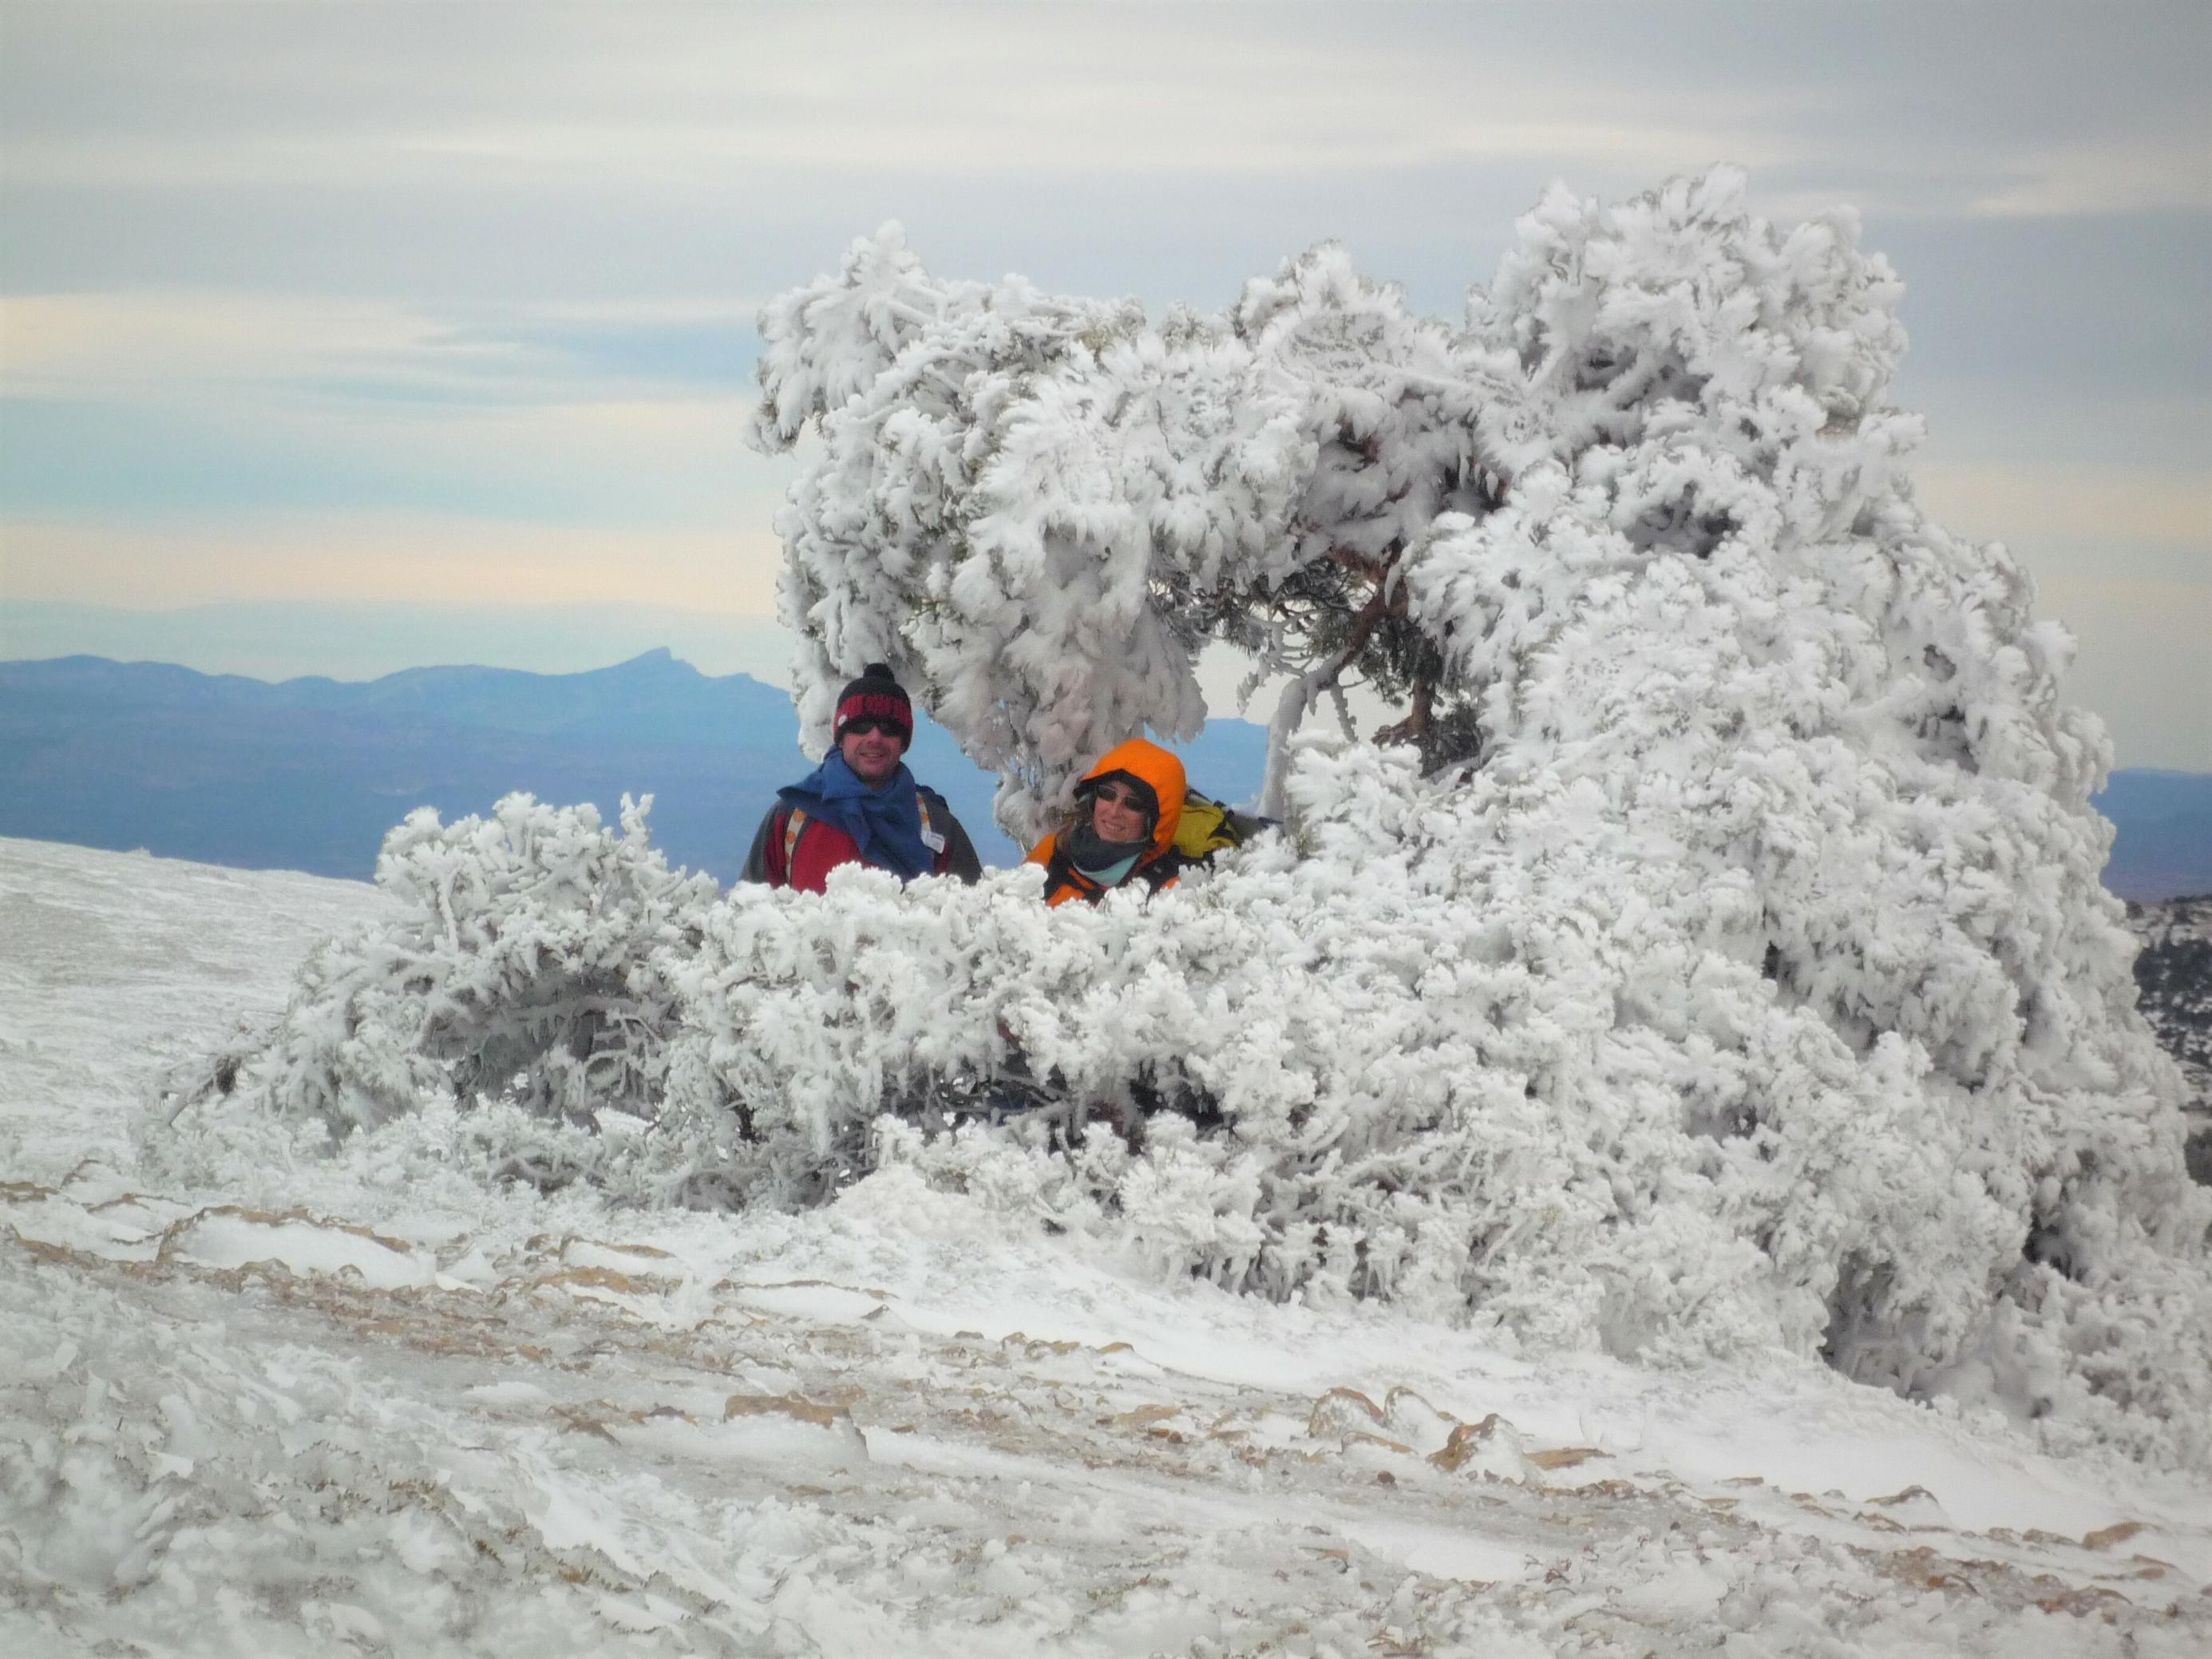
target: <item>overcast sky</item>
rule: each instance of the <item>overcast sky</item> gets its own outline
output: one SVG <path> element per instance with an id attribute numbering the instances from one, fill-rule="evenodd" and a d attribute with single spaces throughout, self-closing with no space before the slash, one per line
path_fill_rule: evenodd
<path id="1" fill-rule="evenodd" d="M 1898 395 L 1930 416 L 1921 495 L 1954 529 L 2007 542 L 2083 644 L 2071 690 L 2112 724 L 2122 764 L 2212 767 L 2212 7 L 2133 5 L 1116 6 L 933 9 L 0 3 L 0 649 L 18 656 L 93 648 L 254 673 L 365 674 L 433 659 L 581 668 L 667 641 L 709 670 L 776 671 L 771 515 L 791 471 L 739 447 L 760 300 L 835 264 L 849 240 L 895 216 L 933 270 L 1212 307 L 1310 243 L 1333 237 L 1428 308 L 1455 317 L 1547 180 L 1614 198 L 1718 160 L 1747 167 L 1760 210 L 1782 219 L 1850 202 L 1905 276 L 1913 349 Z M 181 617 L 102 614 L 215 605 Z"/>

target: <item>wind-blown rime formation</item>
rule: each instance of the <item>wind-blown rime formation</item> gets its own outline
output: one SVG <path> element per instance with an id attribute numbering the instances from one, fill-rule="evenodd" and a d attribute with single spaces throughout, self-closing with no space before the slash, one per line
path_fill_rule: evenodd
<path id="1" fill-rule="evenodd" d="M 1412 696 L 1406 726 L 1430 761 L 1477 760 L 1430 781 L 1369 755 L 1370 806 L 1309 778 L 1301 819 L 1322 861 L 1264 894 L 1250 866 L 1215 883 L 1205 904 L 1289 918 L 1248 957 L 1176 958 L 1089 1011 L 1116 1033 L 1121 1076 L 1180 1069 L 1218 1097 L 1257 1165 L 1259 1235 L 1200 1252 L 1210 1269 L 1285 1291 L 1321 1273 L 1373 1291 L 1438 1275 L 1485 1305 L 1631 1348 L 1734 1327 L 1911 1390 L 1990 1390 L 2041 1410 L 2071 1387 L 2110 1407 L 2170 1407 L 2183 1347 L 2204 1371 L 2206 1205 L 2185 1178 L 2175 1075 L 2135 1014 L 2119 910 L 2096 881 L 2110 832 L 2087 805 L 2109 761 L 2100 726 L 2057 696 L 2070 647 L 2002 549 L 1959 542 L 1924 518 L 1903 472 L 1920 422 L 1891 405 L 1901 285 L 1839 214 L 1781 233 L 1747 212 L 1741 177 L 1723 170 L 1609 209 L 1553 191 L 1458 331 L 1419 319 L 1327 247 L 1293 263 L 1220 319 L 1038 301 L 1021 286 L 934 288 L 891 234 L 770 311 L 763 435 L 786 443 L 811 416 L 824 439 L 787 517 L 788 617 L 812 642 L 811 698 L 862 652 L 903 650 L 949 726 L 1023 784 L 1001 801 L 1017 830 L 1079 759 L 1139 720 L 1189 729 L 1189 650 L 1220 636 L 1304 670 L 1278 712 L 1278 745 L 1346 669 Z M 1532 1180 L 1499 1178 L 1500 1134 L 1528 1121 Z M 969 632 L 976 594 L 1034 657 Z M 1148 942 L 1195 924 L 1175 901 L 1133 927 Z M 1372 982 L 1347 968 L 1370 950 L 1405 957 Z M 1210 1028 L 1226 1021 L 1244 1060 L 1224 1073 Z M 867 306 L 895 268 L 901 305 Z M 932 374 L 928 416 L 902 410 Z"/>
<path id="2" fill-rule="evenodd" d="M 783 618 L 801 635 L 799 707 L 809 742 L 826 743 L 833 696 L 849 661 L 890 660 L 980 762 L 1001 771 L 1000 817 L 1018 838 L 1034 841 L 1080 765 L 1144 724 L 1174 737 L 1194 735 L 1206 715 L 1192 663 L 1210 638 L 1251 648 L 1266 668 L 1297 671 L 1275 720 L 1283 738 L 1349 668 L 1389 690 L 1415 686 L 1426 729 L 1437 660 L 1390 578 L 1403 551 L 1441 509 L 1487 501 L 1474 470 L 1472 421 L 1486 380 L 1511 362 L 1495 352 L 1464 362 L 1449 330 L 1409 315 L 1397 290 L 1358 276 L 1340 249 L 1324 246 L 1249 289 L 1224 318 L 1177 311 L 1155 328 L 1133 306 L 1042 299 L 1018 278 L 994 286 L 933 282 L 892 226 L 854 246 L 841 275 L 781 297 L 763 312 L 763 398 L 752 436 L 763 449 L 789 448 L 811 422 L 823 441 L 777 523 L 789 550 L 781 586 Z M 1267 807 L 1279 809 L 1282 744 L 1277 744 Z"/>
<path id="3" fill-rule="evenodd" d="M 2205 1207 L 2184 1183 L 2172 1073 L 2134 1014 L 2119 908 L 2097 884 L 2110 830 L 2087 806 L 2108 762 L 2101 726 L 2057 697 L 2069 642 L 2031 616 L 2032 585 L 2001 550 L 1960 543 L 1926 520 L 1899 480 L 1917 424 L 1881 404 L 1903 342 L 1888 311 L 1897 288 L 1830 225 L 1778 237 L 1743 216 L 1731 189 L 1707 184 L 1603 216 L 1555 194 L 1537 211 L 1474 324 L 1486 343 L 1517 345 L 1528 374 L 1480 422 L 1516 486 L 1496 513 L 1441 517 L 1407 573 L 1415 615 L 1445 639 L 1456 672 L 1480 687 L 1486 775 L 1504 787 L 1595 781 L 1606 793 L 1594 820 L 1533 802 L 1512 812 L 1514 835 L 1571 834 L 1582 852 L 1610 844 L 1635 860 L 1611 892 L 1654 906 L 1676 936 L 1764 968 L 1782 1005 L 1805 1009 L 1909 1105 L 1911 1134 L 1954 1189 L 1929 1212 L 1952 1244 L 1974 1238 L 2000 1324 L 2027 1311 L 2067 1327 L 2081 1364 L 2112 1313 L 2097 1297 L 2170 1295 L 2161 1250 L 2201 1258 Z M 1958 1364 L 2018 1363 L 1971 1352 L 1986 1333 L 1983 1310 L 1942 1294 L 1954 1267 L 1942 1251 L 1877 1250 L 1845 1240 L 1826 1340 L 1845 1369 L 1917 1388 Z M 1753 1132 L 1771 1115 L 1757 1089 L 1725 1103 L 1723 1134 Z M 1638 973 L 1615 993 L 1631 1006 L 1666 989 Z"/>
<path id="4" fill-rule="evenodd" d="M 1911 1393 L 1990 1401 L 2158 1455 L 2201 1458 L 2208 1304 L 2201 1243 L 2205 1218 L 2160 1113 L 2155 1056 L 2135 1059 L 2136 1085 L 2039 1100 L 2014 1070 L 1978 1089 L 1947 1079 L 1918 1040 L 1892 1030 L 1863 1042 L 1765 969 L 1769 918 L 1751 873 L 1683 874 L 1691 848 L 1642 823 L 1649 798 L 1592 777 L 1421 779 L 1411 751 L 1310 740 L 1291 776 L 1300 846 L 1273 837 L 1188 890 L 1044 912 L 1030 871 L 908 890 L 856 872 L 811 902 L 741 889 L 710 915 L 699 957 L 676 974 L 689 1027 L 672 1067 L 673 1120 L 709 1123 L 746 1102 L 752 1188 L 790 1197 L 858 1159 L 871 1113 L 970 1096 L 1018 1050 L 1066 1101 L 1124 1107 L 1136 1092 L 1225 1121 L 1222 1134 L 1161 1111 L 1135 1152 L 1098 1128 L 1072 1159 L 970 1135 L 891 1149 L 938 1180 L 1129 1243 L 1164 1268 L 1276 1297 L 1389 1296 L 1428 1311 L 1464 1306 L 1525 1340 L 1668 1359 L 1782 1346 Z"/>
<path id="5" fill-rule="evenodd" d="M 787 443 L 810 419 L 823 437 L 787 514 L 786 603 L 806 639 L 802 703 L 818 737 L 846 666 L 892 659 L 970 748 L 1003 768 L 1010 821 L 1054 799 L 1072 764 L 1144 721 L 1186 731 L 1199 714 L 1189 653 L 1215 635 L 1297 668 L 1279 736 L 1346 672 L 1406 693 L 1405 744 L 1301 738 L 1275 775 L 1290 825 L 1162 895 L 1044 910 L 1030 869 L 962 885 L 839 872 L 823 896 L 741 889 L 708 906 L 640 869 L 623 958 L 666 1015 L 653 1192 L 696 1201 L 810 1200 L 879 1156 L 1243 1291 L 1463 1309 L 1526 1340 L 1659 1358 L 1785 1349 L 1913 1394 L 1981 1401 L 2148 1455 L 2212 1463 L 2212 1198 L 2185 1178 L 2178 1076 L 2136 1012 L 2120 908 L 2096 880 L 2110 831 L 2087 804 L 2108 762 L 2099 724 L 2057 701 L 2068 646 L 2002 549 L 1957 541 L 1919 513 L 1902 470 L 1918 427 L 1886 401 L 1901 349 L 1895 280 L 1842 216 L 1781 234 L 1749 216 L 1725 173 L 1610 208 L 1549 195 L 1459 331 L 1421 320 L 1323 249 L 1214 319 L 1042 299 L 1020 285 L 936 285 L 892 236 L 860 245 L 842 275 L 771 306 L 761 435 Z M 1059 1106 L 1005 1131 L 917 1138 L 878 1114 L 929 1120 L 1011 1092 Z M 1155 1107 L 1135 1146 L 1095 1126 L 1062 1156 L 1044 1127 Z"/>
<path id="6" fill-rule="evenodd" d="M 302 967 L 293 997 L 270 1030 L 248 1034 L 237 1049 L 164 1079 L 155 1089 L 156 1108 L 172 1118 L 234 1095 L 340 1135 L 418 1109 L 426 1095 L 468 1102 L 485 1096 L 558 1122 L 589 1125 L 607 1109 L 649 1119 L 659 1110 L 675 1003 L 665 971 L 719 887 L 711 877 L 673 873 L 650 845 L 644 819 L 652 799 L 622 803 L 623 835 L 610 833 L 592 805 L 550 809 L 520 793 L 501 800 L 491 817 L 441 824 L 434 808 L 419 808 L 386 837 L 376 882 L 404 907 L 398 921 L 319 947 Z"/>

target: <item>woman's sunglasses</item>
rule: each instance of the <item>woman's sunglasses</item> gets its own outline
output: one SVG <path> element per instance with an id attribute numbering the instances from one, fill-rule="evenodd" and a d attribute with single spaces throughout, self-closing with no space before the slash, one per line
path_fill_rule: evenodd
<path id="1" fill-rule="evenodd" d="M 1092 799 L 1115 807 L 1142 813 L 1149 811 L 1149 803 L 1137 793 L 1121 786 L 1109 784 L 1092 792 Z"/>

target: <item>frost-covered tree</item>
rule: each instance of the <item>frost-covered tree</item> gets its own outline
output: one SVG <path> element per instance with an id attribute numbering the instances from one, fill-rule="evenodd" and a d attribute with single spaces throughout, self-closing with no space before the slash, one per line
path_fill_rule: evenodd
<path id="1" fill-rule="evenodd" d="M 1193 663 L 1209 640 L 1250 651 L 1259 674 L 1292 673 L 1277 713 L 1268 803 L 1279 806 L 1284 744 L 1315 701 L 1351 676 L 1410 703 L 1402 732 L 1449 757 L 1471 748 L 1472 727 L 1431 635 L 1409 619 L 1400 565 L 1441 511 L 1487 507 L 1497 477 L 1485 471 L 1474 417 L 1512 359 L 1410 313 L 1399 290 L 1358 276 L 1340 250 L 1326 246 L 1260 281 L 1220 316 L 1177 310 L 1155 325 L 1134 306 L 1044 298 L 1017 277 L 995 285 L 932 280 L 893 226 L 854 246 L 842 272 L 769 304 L 754 442 L 769 451 L 790 447 L 810 426 L 823 441 L 778 524 L 787 545 L 782 614 L 802 637 L 801 710 L 812 739 L 823 740 L 841 665 L 866 658 L 894 661 L 980 761 L 1001 771 L 1000 817 L 1028 838 L 1075 768 L 1142 725 L 1177 738 L 1194 734 L 1206 717 Z"/>
<path id="2" fill-rule="evenodd" d="M 1145 910 L 997 927 L 969 951 L 908 942 L 852 893 L 790 923 L 871 954 L 875 971 L 942 987 L 960 1065 L 990 1049 L 981 1010 L 1078 1094 L 1192 1091 L 1221 1115 L 1224 1136 L 1170 1135 L 1116 1176 L 1110 1205 L 1225 1282 L 1267 1288 L 1457 1295 L 1520 1328 L 1637 1352 L 1771 1340 L 1912 1392 L 1946 1391 L 2203 1443 L 2207 1200 L 2185 1177 L 2175 1076 L 2135 1012 L 2119 908 L 2097 883 L 2109 832 L 2087 804 L 2109 761 L 2101 726 L 2058 697 L 2069 647 L 2002 547 L 1961 542 L 1926 518 L 1905 471 L 1920 424 L 1891 404 L 1901 285 L 1842 212 L 1785 231 L 1749 212 L 1740 176 L 1718 171 L 1609 208 L 1553 191 L 1457 328 L 1424 320 L 1324 247 L 1212 315 L 1044 298 L 1021 283 L 938 283 L 890 231 L 857 246 L 842 273 L 770 305 L 757 439 L 773 447 L 817 432 L 784 518 L 786 617 L 804 636 L 801 707 L 818 732 L 839 676 L 864 658 L 898 661 L 939 718 L 1007 779 L 1000 815 L 1023 830 L 1085 757 L 1140 725 L 1186 733 L 1203 717 L 1191 661 L 1214 638 L 1297 672 L 1275 721 L 1280 750 L 1309 705 L 1346 674 L 1404 696 L 1411 751 L 1314 749 L 1271 773 L 1306 859 L 1274 848 Z M 803 1044 L 772 1059 L 744 1019 L 720 1048 L 843 1113 L 859 1079 L 926 1061 L 858 1038 L 835 1067 Z M 796 994 L 797 945 L 765 954 L 748 907 L 709 928 L 708 962 L 757 1003 Z"/>

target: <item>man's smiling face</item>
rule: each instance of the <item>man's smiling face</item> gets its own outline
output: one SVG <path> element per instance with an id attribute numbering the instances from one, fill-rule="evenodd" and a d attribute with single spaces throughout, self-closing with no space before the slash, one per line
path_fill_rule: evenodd
<path id="1" fill-rule="evenodd" d="M 878 719 L 861 717 L 848 723 L 839 741 L 839 750 L 849 769 L 864 783 L 872 786 L 882 784 L 897 770 L 904 749 L 904 738 L 896 727 Z"/>

